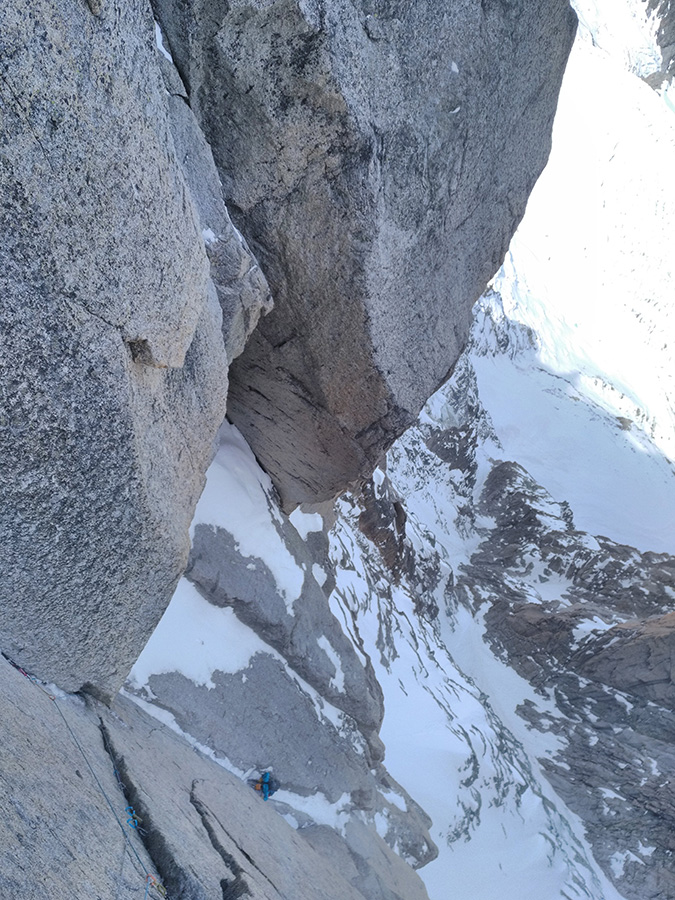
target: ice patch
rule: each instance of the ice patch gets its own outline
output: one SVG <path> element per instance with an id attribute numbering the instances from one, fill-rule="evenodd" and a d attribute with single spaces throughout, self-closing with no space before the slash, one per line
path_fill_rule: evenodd
<path id="1" fill-rule="evenodd" d="M 383 839 L 385 839 L 389 828 L 389 824 L 388 817 L 383 812 L 379 812 L 374 815 L 373 820 L 378 835 Z"/>
<path id="2" fill-rule="evenodd" d="M 385 478 L 385 474 L 379 467 L 373 471 L 372 480 L 375 486 L 379 488 L 383 485 Z"/>
<path id="3" fill-rule="evenodd" d="M 662 774 L 659 768 L 657 762 L 653 758 L 649 758 L 646 762 L 649 764 L 652 776 L 657 776 Z"/>
<path id="4" fill-rule="evenodd" d="M 315 513 L 310 514 L 302 512 L 298 506 L 289 516 L 291 522 L 303 541 L 307 540 L 308 534 L 314 532 L 322 532 L 324 525 L 322 515 Z"/>
<path id="5" fill-rule="evenodd" d="M 167 50 L 163 42 L 163 37 L 161 29 L 159 23 L 155 21 L 155 37 L 156 45 L 162 54 L 169 62 L 174 63 L 173 59 L 171 55 Z"/>

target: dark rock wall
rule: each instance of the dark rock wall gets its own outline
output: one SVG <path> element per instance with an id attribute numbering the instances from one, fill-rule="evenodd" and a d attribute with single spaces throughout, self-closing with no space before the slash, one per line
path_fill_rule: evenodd
<path id="1" fill-rule="evenodd" d="M 190 102 L 212 146 L 232 214 L 258 254 L 275 296 L 276 310 L 263 321 L 233 369 L 228 411 L 276 482 L 285 505 L 331 497 L 370 473 L 387 446 L 411 423 L 425 400 L 446 378 L 465 343 L 471 306 L 500 264 L 535 180 L 546 162 L 558 90 L 575 28 L 575 18 L 566 1 L 551 0 L 542 7 L 521 3 L 319 3 L 283 2 L 208 4 L 156 0 L 155 5 L 189 90 Z"/>
<path id="2" fill-rule="evenodd" d="M 572 810 L 582 817 L 596 858 L 624 896 L 633 900 L 668 897 L 675 891 L 673 871 L 673 742 L 675 734 L 673 664 L 675 629 L 671 587 L 675 573 L 675 558 L 666 554 L 644 553 L 602 537 L 593 538 L 575 529 L 569 506 L 555 502 L 517 463 L 505 462 L 495 465 L 482 491 L 479 512 L 495 521 L 455 585 L 460 599 L 486 608 L 487 638 L 498 653 L 505 655 L 510 665 L 544 694 L 553 697 L 560 716 L 539 715 L 526 703 L 519 711 L 535 728 L 562 736 L 566 748 L 543 764 L 550 782 Z M 550 591 L 549 581 L 559 588 Z"/>

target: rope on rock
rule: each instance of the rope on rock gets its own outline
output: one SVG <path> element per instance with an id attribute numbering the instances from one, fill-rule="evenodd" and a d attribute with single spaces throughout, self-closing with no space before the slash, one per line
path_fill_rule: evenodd
<path id="1" fill-rule="evenodd" d="M 106 801 L 124 837 L 125 843 L 132 852 L 140 866 L 146 880 L 144 900 L 148 897 L 150 887 L 154 888 L 161 897 L 166 898 L 167 894 L 164 886 L 157 878 L 147 871 L 146 867 L 129 837 L 128 832 L 125 828 L 101 782 L 90 762 L 81 744 L 59 705 L 56 701 L 56 697 L 47 690 L 37 677 L 23 668 L 3 652 L 2 654 L 9 664 L 41 690 L 52 702 L 64 723 L 73 741 L 83 758 L 102 795 Z M 147 834 L 139 825 L 140 820 L 131 806 L 127 806 L 125 811 L 128 815 L 127 824 L 131 829 L 138 831 L 142 835 Z M 118 771 L 114 766 L 115 775 L 120 789 L 124 792 L 125 788 Z M 109 750 L 106 745 L 106 749 L 110 756 Z"/>

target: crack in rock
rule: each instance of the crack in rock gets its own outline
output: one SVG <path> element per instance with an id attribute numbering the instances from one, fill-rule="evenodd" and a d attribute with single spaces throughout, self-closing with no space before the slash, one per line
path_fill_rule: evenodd
<path id="1" fill-rule="evenodd" d="M 168 896 L 189 900 L 207 900 L 201 888 L 177 861 L 166 839 L 153 820 L 150 810 L 142 798 L 141 793 L 136 786 L 123 756 L 116 751 L 112 738 L 102 719 L 99 719 L 99 727 L 102 735 L 104 748 L 110 759 L 121 783 L 125 798 L 135 811 L 139 820 L 143 823 L 143 829 L 136 831 L 166 889 Z"/>
<path id="2" fill-rule="evenodd" d="M 192 784 L 190 795 L 190 802 L 200 816 L 203 826 L 207 833 L 214 850 L 218 853 L 235 878 L 231 880 L 221 879 L 222 900 L 236 900 L 247 895 L 252 896 L 250 889 L 244 878 L 244 871 L 234 858 L 219 841 L 214 828 L 210 821 L 211 817 L 215 818 L 221 828 L 223 827 L 219 820 L 212 814 L 208 808 L 196 795 L 197 779 Z M 249 855 L 244 852 L 244 855 L 251 864 L 255 865 Z M 223 828 L 224 834 L 228 832 Z M 237 848 L 243 853 L 236 843 Z"/>

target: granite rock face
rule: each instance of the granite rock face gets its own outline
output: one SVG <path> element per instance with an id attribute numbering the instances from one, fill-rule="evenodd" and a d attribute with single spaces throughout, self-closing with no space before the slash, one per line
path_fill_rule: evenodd
<path id="1" fill-rule="evenodd" d="M 60 695 L 54 700 L 0 658 L 3 740 L 0 749 L 3 777 L 0 787 L 0 801 L 3 808 L 0 894 L 25 900 L 82 900 L 96 896 L 124 899 L 142 896 L 149 874 L 165 887 L 168 897 L 186 900 L 249 897 L 253 900 L 426 900 L 426 892 L 418 877 L 375 835 L 370 835 L 372 856 L 355 872 L 343 866 L 341 855 L 351 859 L 347 845 L 336 855 L 334 847 L 305 839 L 245 784 L 125 699 L 118 696 L 111 710 L 93 700 Z M 137 816 L 139 828 L 126 827 L 132 812 Z M 148 896 L 161 896 L 151 885 Z"/>
<path id="2" fill-rule="evenodd" d="M 218 300 L 227 296 L 225 322 L 232 356 L 241 350 L 246 332 L 268 304 L 268 290 L 247 247 L 229 222 L 213 162 L 194 119 L 180 96 L 180 77 L 157 48 L 149 3 L 124 0 L 116 5 L 50 2 L 4 4 L 0 14 L 0 208 L 2 243 L 0 250 L 0 416 L 1 470 L 0 557 L 3 574 L 0 621 L 1 646 L 37 672 L 73 691 L 85 685 L 106 695 L 115 692 L 160 617 L 188 558 L 187 530 L 225 410 L 228 360 L 222 335 L 223 315 Z"/>
<path id="3" fill-rule="evenodd" d="M 363 856 L 368 846 L 396 848 L 401 872 L 393 878 L 392 889 L 410 867 L 417 868 L 436 858 L 437 850 L 427 831 L 432 821 L 372 754 L 357 725 L 349 716 L 336 714 L 321 696 L 312 695 L 279 658 L 267 652 L 257 653 L 243 670 L 235 673 L 213 673 L 214 688 L 199 686 L 179 673 L 153 675 L 147 684 L 154 696 L 153 704 L 170 713 L 183 731 L 242 771 L 272 768 L 283 788 L 269 805 L 296 822 L 302 832 L 317 825 L 312 801 L 337 807 L 342 826 L 333 832 L 342 844 L 345 824 L 364 829 L 360 842 Z M 375 817 L 386 819 L 388 829 L 381 840 L 373 824 Z M 306 814 L 297 798 L 310 798 Z"/>
<path id="4" fill-rule="evenodd" d="M 428 396 L 447 378 L 466 340 L 471 307 L 502 260 L 535 181 L 546 162 L 558 90 L 575 29 L 575 18 L 566 0 L 551 0 L 544 5 L 469 1 L 460 4 L 348 2 L 183 3 L 158 0 L 155 5 L 197 117 L 211 145 L 231 213 L 261 261 L 275 296 L 275 311 L 262 322 L 231 372 L 230 414 L 277 485 L 285 506 L 332 497 L 370 473 L 389 444 L 411 423 Z"/>
<path id="5" fill-rule="evenodd" d="M 371 666 L 364 666 L 329 607 L 327 597 L 311 571 L 315 562 L 289 522 L 284 529 L 285 540 L 309 571 L 305 576 L 301 594 L 290 613 L 274 579 L 262 560 L 256 560 L 253 570 L 250 557 L 242 557 L 229 533 L 223 529 L 213 530 L 204 524 L 196 527 L 187 576 L 207 599 L 216 606 L 231 607 L 237 616 L 268 644 L 280 653 L 292 668 L 328 701 L 352 717 L 364 733 L 372 737 L 375 756 L 381 753 L 377 736 L 383 715 L 382 692 Z M 335 660 L 339 660 L 340 673 L 338 678 Z"/>
<path id="6" fill-rule="evenodd" d="M 430 835 L 431 819 L 383 766 L 384 747 L 379 734 L 384 715 L 383 696 L 370 655 L 356 626 L 331 602 L 335 579 L 328 528 L 336 516 L 296 510 L 289 518 L 279 510 L 275 489 L 236 430 L 226 423 L 220 431 L 221 447 L 209 471 L 207 488 L 195 514 L 192 552 L 186 573 L 166 613 L 131 673 L 126 688 L 144 701 L 163 721 L 168 713 L 179 729 L 242 775 L 271 769 L 282 787 L 269 804 L 302 830 L 330 826 L 335 836 L 321 838 L 322 847 L 337 842 L 368 897 L 390 897 L 377 886 L 378 878 L 389 887 L 391 899 L 416 896 L 415 884 L 406 885 L 405 873 L 434 859 L 438 851 Z M 388 863 L 375 880 L 367 859 L 382 859 L 382 842 L 400 858 L 394 867 Z"/>
<path id="7" fill-rule="evenodd" d="M 303 531 L 302 519 L 293 518 L 303 534 L 275 507 L 273 497 L 264 493 L 268 517 L 289 556 L 286 563 L 304 574 L 298 595 L 292 600 L 277 581 L 279 566 L 263 541 L 257 555 L 242 547 L 229 529 L 199 522 L 195 525 L 192 552 L 180 593 L 192 582 L 192 616 L 207 615 L 214 628 L 224 628 L 218 640 L 223 648 L 208 679 L 182 671 L 169 653 L 160 664 L 156 653 L 163 640 L 162 633 L 154 634 L 130 680 L 128 688 L 172 716 L 180 729 L 241 772 L 272 767 L 283 788 L 273 805 L 304 829 L 320 829 L 311 804 L 304 810 L 305 797 L 333 807 L 342 823 L 332 839 L 320 838 L 327 849 L 335 839 L 348 859 L 357 854 L 349 866 L 364 875 L 374 898 L 380 896 L 365 858 L 379 858 L 381 839 L 415 869 L 435 858 L 437 850 L 429 834 L 431 823 L 427 815 L 391 776 L 383 765 L 384 749 L 379 733 L 384 712 L 382 694 L 371 662 L 356 634 L 344 631 L 331 609 L 327 594 L 333 583 L 326 532 L 317 513 L 307 517 L 314 531 Z M 243 659 L 227 651 L 230 642 L 250 647 Z M 166 635 L 181 628 L 179 618 L 173 618 Z M 233 631 L 223 623 L 232 621 L 232 613 L 241 624 Z M 174 600 L 166 615 L 180 616 Z M 208 505 L 197 509 L 196 520 L 205 514 Z M 399 896 L 395 883 L 390 883 L 391 897 Z M 376 820 L 386 822 L 386 830 L 376 829 Z M 351 843 L 343 827 L 350 824 Z M 409 866 L 403 863 L 398 881 Z M 239 513 L 248 521 L 252 512 Z M 248 493 L 256 489 L 249 479 Z M 223 461 L 219 454 L 213 467 Z"/>

